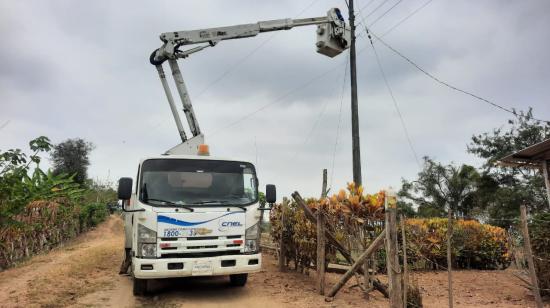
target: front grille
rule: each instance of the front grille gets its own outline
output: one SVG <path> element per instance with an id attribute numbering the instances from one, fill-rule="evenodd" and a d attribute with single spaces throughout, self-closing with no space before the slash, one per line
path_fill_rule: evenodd
<path id="1" fill-rule="evenodd" d="M 207 245 L 205 246 L 188 246 L 187 249 L 205 249 L 218 248 L 218 246 L 216 245 Z"/>
<path id="2" fill-rule="evenodd" d="M 236 255 L 240 254 L 239 250 L 231 250 L 229 251 L 222 251 L 208 252 L 186 253 L 172 253 L 162 254 L 160 258 L 196 258 L 209 257 L 213 257 L 229 255 Z"/>
<path id="3" fill-rule="evenodd" d="M 210 236 L 208 237 L 191 237 L 185 238 L 188 240 L 186 241 L 202 240 L 215 240 L 219 238 L 216 236 Z"/>

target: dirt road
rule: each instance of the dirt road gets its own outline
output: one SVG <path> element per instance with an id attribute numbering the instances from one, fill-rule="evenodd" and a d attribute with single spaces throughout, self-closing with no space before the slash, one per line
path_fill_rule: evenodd
<path id="1" fill-rule="evenodd" d="M 117 274 L 122 255 L 123 236 L 121 219 L 113 216 L 96 229 L 47 254 L 35 257 L 15 268 L 0 273 L 0 307 L 131 307 L 140 306 L 181 307 L 294 307 L 360 307 L 367 303 L 361 291 L 356 287 L 354 279 L 339 293 L 333 302 L 327 303 L 315 290 L 313 273 L 309 276 L 296 273 L 277 273 L 274 257 L 264 256 L 264 271 L 250 276 L 247 286 L 243 288 L 230 287 L 227 277 L 192 278 L 157 281 L 151 285 L 155 296 L 135 298 L 132 294 L 131 278 Z M 456 307 L 534 307 L 533 298 L 520 284 L 510 271 L 456 271 L 454 278 Z M 422 290 L 425 307 L 446 307 L 446 272 L 414 273 Z M 368 302 L 369 307 L 387 307 L 388 301 L 373 291 Z M 327 278 L 327 289 L 337 280 L 339 275 L 329 274 Z"/>

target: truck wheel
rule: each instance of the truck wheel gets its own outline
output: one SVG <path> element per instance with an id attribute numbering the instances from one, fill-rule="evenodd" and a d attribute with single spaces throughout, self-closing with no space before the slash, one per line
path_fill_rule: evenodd
<path id="1" fill-rule="evenodd" d="M 146 294 L 147 292 L 147 280 L 145 279 L 140 279 L 134 278 L 133 281 L 133 294 L 136 296 L 141 296 Z"/>
<path id="2" fill-rule="evenodd" d="M 240 287 L 245 286 L 246 282 L 247 282 L 248 274 L 233 274 L 235 275 L 230 275 L 230 282 L 232 286 L 236 286 Z"/>

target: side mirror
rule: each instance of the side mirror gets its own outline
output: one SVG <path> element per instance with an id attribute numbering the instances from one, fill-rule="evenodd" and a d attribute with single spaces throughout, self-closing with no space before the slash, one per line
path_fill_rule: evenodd
<path id="1" fill-rule="evenodd" d="M 266 201 L 268 204 L 272 204 L 276 202 L 276 186 L 272 184 L 267 184 L 266 187 Z"/>
<path id="2" fill-rule="evenodd" d="M 133 182 L 132 178 L 125 177 L 119 179 L 118 189 L 117 193 L 118 195 L 118 199 L 123 200 L 127 200 L 131 198 Z"/>

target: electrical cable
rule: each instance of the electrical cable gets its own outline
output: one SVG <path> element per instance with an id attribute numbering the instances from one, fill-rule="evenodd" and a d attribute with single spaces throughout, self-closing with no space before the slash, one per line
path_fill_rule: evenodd
<path id="1" fill-rule="evenodd" d="M 204 93 L 208 91 L 211 87 L 219 82 L 228 75 L 235 69 L 238 67 L 274 38 L 279 32 L 276 32 L 271 35 L 243 57 L 235 62 L 227 69 L 220 74 L 217 78 L 212 81 L 196 95 L 193 97 L 196 99 L 203 95 Z M 301 15 L 311 8 L 318 0 L 313 0 L 303 9 L 295 16 L 295 18 Z"/>
<path id="2" fill-rule="evenodd" d="M 419 159 L 411 138 L 399 107 L 388 81 L 377 52 L 374 45 L 371 39 L 370 41 L 371 45 L 375 55 L 381 75 L 382 75 L 384 82 L 391 97 L 393 104 L 398 115 L 408 143 L 411 150 L 413 154 L 415 160 L 420 170 L 422 166 Z M 366 30 L 368 34 L 368 29 L 366 29 Z M 370 39 L 370 35 L 369 38 Z"/>
<path id="3" fill-rule="evenodd" d="M 317 117 L 313 125 L 306 136 L 305 140 L 301 143 L 302 146 L 307 144 L 312 135 L 320 121 L 325 111 L 329 101 L 327 98 L 323 104 L 323 105 L 320 112 Z M 290 161 L 294 161 L 299 152 L 299 148 L 297 147 L 296 151 L 292 157 Z M 345 73 L 346 75 L 347 66 L 344 72 L 344 80 L 345 78 Z"/>
<path id="4" fill-rule="evenodd" d="M 509 113 L 518 118 L 518 115 L 514 108 L 507 108 L 500 105 L 487 99 L 477 95 L 465 90 L 461 89 L 442 80 L 430 73 L 421 67 L 416 63 L 388 44 L 379 37 L 377 36 L 371 31 L 370 33 L 373 36 L 385 46 L 397 55 L 402 58 L 421 72 L 428 77 L 438 83 L 458 92 L 465 94 L 483 102 L 487 103 L 496 108 Z M 536 118 L 533 118 L 533 120 L 550 124 L 550 121 Z"/>
<path id="5" fill-rule="evenodd" d="M 344 72 L 344 77 L 340 98 L 339 110 L 338 121 L 336 132 L 335 142 L 334 147 L 332 160 L 331 167 L 331 172 L 329 190 L 331 190 L 333 185 L 335 160 L 340 130 L 342 114 L 343 99 L 344 97 L 346 83 L 347 79 L 347 75 L 349 62 L 349 51 L 346 58 L 346 64 Z"/>
<path id="6" fill-rule="evenodd" d="M 428 5 L 434 0 L 429 0 L 412 12 L 402 19 L 397 23 L 382 34 L 380 37 L 384 37 L 385 36 L 391 32 L 396 28 L 413 16 Z"/>
<path id="7" fill-rule="evenodd" d="M 391 7 L 387 10 L 371 23 L 368 27 L 371 27 L 386 15 L 398 5 L 404 0 L 399 0 Z"/>
<path id="8" fill-rule="evenodd" d="M 299 86 L 292 89 L 270 102 L 251 112 L 221 128 L 215 131 L 211 135 L 211 137 L 217 134 L 222 131 L 226 131 L 226 129 L 236 125 L 245 120 L 251 117 L 261 111 L 275 104 L 281 102 L 285 98 L 298 91 L 303 89 L 312 84 L 319 79 L 320 79 L 335 70 L 343 64 L 339 64 L 334 66 L 330 69 L 314 77 L 308 81 L 304 83 Z"/>
<path id="9" fill-rule="evenodd" d="M 428 4 L 429 4 L 434 0 L 429 0 L 409 14 L 403 18 L 393 26 L 383 33 L 380 37 L 383 37 L 387 35 L 410 18 L 416 14 L 421 10 L 425 8 Z M 362 31 L 358 36 L 358 38 L 362 37 L 366 32 L 367 31 Z M 374 43 L 376 43 L 376 40 L 374 40 Z"/>
<path id="10" fill-rule="evenodd" d="M 369 30 L 366 24 L 365 18 L 363 17 L 361 12 L 358 12 L 362 20 L 365 25 L 365 30 L 375 55 L 380 72 L 382 76 L 387 89 L 390 95 L 395 109 L 399 117 L 400 121 L 402 127 L 410 149 L 413 155 L 419 169 L 423 168 L 422 167 L 406 125 L 404 119 L 394 95 L 394 94 L 390 86 L 385 73 L 382 66 L 379 56 L 376 50 L 370 35 Z M 402 1 L 398 1 L 397 4 L 398 4 Z"/>
<path id="11" fill-rule="evenodd" d="M 364 18 L 367 18 L 371 16 L 373 14 L 385 4 L 390 0 L 385 0 L 380 4 Z M 362 11 L 360 10 L 359 10 L 360 12 Z"/>
<path id="12" fill-rule="evenodd" d="M 372 1 L 369 1 L 366 5 L 359 9 L 361 11 L 365 9 L 375 2 L 375 0 L 370 0 Z"/>

